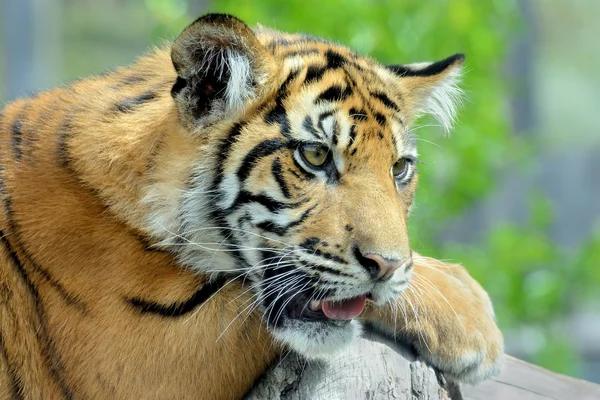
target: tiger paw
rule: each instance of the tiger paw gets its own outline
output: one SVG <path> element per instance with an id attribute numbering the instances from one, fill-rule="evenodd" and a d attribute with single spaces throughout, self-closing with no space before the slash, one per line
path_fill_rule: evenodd
<path id="1" fill-rule="evenodd" d="M 429 343 L 419 340 L 418 349 L 420 355 L 426 362 L 440 370 L 446 379 L 460 383 L 475 384 L 499 374 L 503 357 L 503 337 L 493 322 L 489 323 L 481 323 L 480 326 L 470 331 L 461 328 L 445 326 L 440 326 L 436 329 L 440 332 L 434 343 Z"/>
<path id="2" fill-rule="evenodd" d="M 423 359 L 441 371 L 448 380 L 462 383 L 475 384 L 499 374 L 503 356 L 503 337 L 494 319 L 494 314 L 491 302 L 487 294 L 475 280 L 471 278 L 463 267 L 456 265 L 447 265 L 435 260 L 422 258 L 415 266 L 415 274 L 411 283 L 412 289 L 402 297 L 410 304 L 404 307 L 415 315 L 407 315 L 405 327 L 420 355 Z"/>

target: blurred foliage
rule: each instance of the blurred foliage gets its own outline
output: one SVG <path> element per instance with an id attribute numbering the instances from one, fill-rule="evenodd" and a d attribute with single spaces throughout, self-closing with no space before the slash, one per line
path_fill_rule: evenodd
<path id="1" fill-rule="evenodd" d="M 548 239 L 547 229 L 553 220 L 551 205 L 542 193 L 530 193 L 529 219 L 519 224 L 499 224 L 473 244 L 467 245 L 440 240 L 440 235 L 449 224 L 477 201 L 492 195 L 495 184 L 503 173 L 517 166 L 526 171 L 534 157 L 534 145 L 511 133 L 508 105 L 510 88 L 503 73 L 509 43 L 522 24 L 515 0 L 482 1 L 476 0 L 433 0 L 425 2 L 418 0 L 377 0 L 293 1 L 266 0 L 243 2 L 235 0 L 217 0 L 210 3 L 210 11 L 232 13 L 252 25 L 258 23 L 284 31 L 303 32 L 335 40 L 386 63 L 414 62 L 440 59 L 457 52 L 467 53 L 466 72 L 463 85 L 468 98 L 451 139 L 443 137 L 441 129 L 433 120 L 424 120 L 414 128 L 420 141 L 420 157 L 425 163 L 420 167 L 420 183 L 410 227 L 413 246 L 419 252 L 449 261 L 460 260 L 488 291 L 494 302 L 499 323 L 504 330 L 520 326 L 525 333 L 527 348 L 533 362 L 562 373 L 577 374 L 579 365 L 578 356 L 568 338 L 552 329 L 552 322 L 571 311 L 574 304 L 593 293 L 593 289 L 600 281 L 600 269 L 593 267 L 600 257 L 600 232 L 577 250 L 562 249 Z M 182 0 L 147 0 L 164 22 L 163 32 L 177 33 L 183 26 L 181 15 Z M 175 11 L 163 13 L 171 5 Z"/>

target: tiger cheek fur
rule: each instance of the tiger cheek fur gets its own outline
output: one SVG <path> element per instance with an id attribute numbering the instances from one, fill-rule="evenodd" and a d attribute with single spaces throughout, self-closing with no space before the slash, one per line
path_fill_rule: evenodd
<path id="1" fill-rule="evenodd" d="M 426 260 L 411 253 L 406 223 L 416 186 L 416 141 L 408 126 L 422 113 L 434 114 L 446 127 L 452 122 L 462 55 L 436 62 L 386 67 L 336 44 L 303 35 L 293 35 L 262 28 L 253 31 L 235 17 L 213 13 L 195 20 L 168 49 L 158 50 L 128 67 L 11 104 L 0 115 L 0 190 L 2 194 L 0 269 L 0 393 L 20 398 L 239 398 L 285 346 L 310 357 L 327 357 L 360 336 L 363 323 L 376 325 L 385 335 L 398 336 L 394 328 L 407 322 L 389 308 L 408 287 L 413 274 L 427 276 Z M 467 303 L 465 314 L 477 319 L 472 335 L 494 332 L 488 347 L 475 340 L 454 340 L 447 334 L 457 329 L 457 322 L 441 316 L 425 327 L 406 325 L 411 336 L 428 338 L 428 343 L 415 342 L 429 360 L 456 380 L 475 381 L 488 377 L 496 368 L 502 345 L 485 292 L 464 273 L 469 289 L 462 298 L 448 296 L 455 310 Z M 457 283 L 442 275 L 434 277 L 441 290 L 458 291 Z M 425 297 L 411 299 L 432 313 L 441 312 Z"/>

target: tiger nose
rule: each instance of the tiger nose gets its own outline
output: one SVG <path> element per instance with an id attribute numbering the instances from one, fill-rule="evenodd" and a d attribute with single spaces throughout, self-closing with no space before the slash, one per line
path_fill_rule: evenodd
<path id="1" fill-rule="evenodd" d="M 390 259 L 377 254 L 370 253 L 363 255 L 365 259 L 369 260 L 367 270 L 372 277 L 373 278 L 381 281 L 390 279 L 397 270 L 401 268 L 404 270 L 408 268 L 410 261 L 408 257 L 403 257 L 399 259 Z"/>

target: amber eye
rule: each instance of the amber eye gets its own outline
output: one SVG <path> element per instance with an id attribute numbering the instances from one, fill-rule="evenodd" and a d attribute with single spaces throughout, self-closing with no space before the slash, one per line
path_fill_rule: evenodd
<path id="1" fill-rule="evenodd" d="M 305 161 L 310 165 L 314 167 L 320 167 L 324 165 L 328 159 L 329 149 L 324 146 L 312 144 L 305 144 L 300 147 L 300 152 Z"/>
<path id="2" fill-rule="evenodd" d="M 401 158 L 393 165 L 392 169 L 392 173 L 395 179 L 400 180 L 404 178 L 405 178 L 408 173 L 409 169 L 409 165 L 410 161 L 405 158 Z"/>

